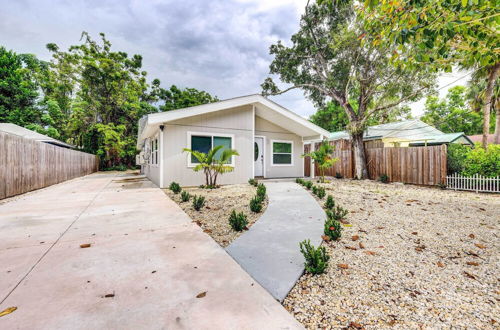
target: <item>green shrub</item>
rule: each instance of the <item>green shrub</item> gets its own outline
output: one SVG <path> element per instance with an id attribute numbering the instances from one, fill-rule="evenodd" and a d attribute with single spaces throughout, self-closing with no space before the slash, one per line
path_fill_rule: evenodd
<path id="1" fill-rule="evenodd" d="M 195 210 L 198 211 L 204 206 L 205 202 L 205 197 L 203 196 L 194 195 L 193 198 L 192 205 Z"/>
<path id="2" fill-rule="evenodd" d="M 317 186 L 313 185 L 311 191 L 312 189 L 312 192 L 315 196 L 317 192 Z"/>
<path id="3" fill-rule="evenodd" d="M 191 196 L 187 191 L 182 191 L 181 194 L 181 201 L 184 202 L 188 202 L 190 200 Z"/>
<path id="4" fill-rule="evenodd" d="M 300 178 L 296 178 L 295 182 L 298 184 L 301 184 L 302 185 L 304 180 Z"/>
<path id="5" fill-rule="evenodd" d="M 386 174 L 382 174 L 381 176 L 380 174 L 379 181 L 383 183 L 388 183 L 389 181 L 389 176 Z"/>
<path id="6" fill-rule="evenodd" d="M 472 176 L 476 174 L 481 175 L 487 177 L 495 177 L 500 176 L 500 145 L 489 144 L 486 150 L 478 145 L 467 153 L 466 158 L 464 162 L 464 167 L 461 174 L 467 176 Z"/>
<path id="7" fill-rule="evenodd" d="M 316 248 L 312 245 L 311 246 L 310 240 L 305 240 L 299 243 L 301 253 L 302 253 L 305 259 L 305 267 L 306 271 L 312 274 L 319 274 L 323 273 L 326 269 L 328 265 L 329 256 L 328 256 L 324 247 L 320 247 Z"/>
<path id="8" fill-rule="evenodd" d="M 309 191 L 313 185 L 314 184 L 310 181 L 305 181 L 304 185 Z"/>
<path id="9" fill-rule="evenodd" d="M 336 172 L 335 177 L 335 178 L 340 179 L 344 178 L 343 177 L 341 173 L 340 172 Z"/>
<path id="10" fill-rule="evenodd" d="M 326 193 L 325 188 L 323 187 L 318 187 L 317 190 L 316 195 L 319 199 L 323 199 L 325 197 Z"/>
<path id="11" fill-rule="evenodd" d="M 233 210 L 229 218 L 229 223 L 233 230 L 237 231 L 241 231 L 246 228 L 247 224 L 248 224 L 247 217 L 243 212 L 238 213 L 234 210 Z"/>
<path id="12" fill-rule="evenodd" d="M 336 240 L 341 237 L 342 227 L 340 223 L 336 220 L 332 218 L 328 217 L 326 218 L 324 225 L 324 234 L 328 236 L 331 240 Z"/>
<path id="13" fill-rule="evenodd" d="M 257 196 L 256 196 L 250 200 L 250 204 L 249 204 L 251 212 L 258 213 L 262 211 L 262 203 L 263 201 Z"/>
<path id="14" fill-rule="evenodd" d="M 459 144 L 449 144 L 447 150 L 447 174 L 461 173 L 464 169 L 464 165 L 466 157 L 467 159 L 467 154 L 471 151 L 470 147 Z"/>
<path id="15" fill-rule="evenodd" d="M 175 182 L 173 182 L 169 185 L 169 189 L 176 194 L 180 192 L 181 192 L 182 189 L 181 188 L 179 184 Z"/>
<path id="16" fill-rule="evenodd" d="M 258 185 L 258 181 L 253 178 L 252 178 L 248 180 L 248 183 L 253 186 L 257 186 Z"/>
<path id="17" fill-rule="evenodd" d="M 328 195 L 328 196 L 325 202 L 324 207 L 324 208 L 328 210 L 332 210 L 335 206 L 335 202 L 332 195 Z"/>
<path id="18" fill-rule="evenodd" d="M 264 184 L 260 183 L 257 187 L 257 197 L 262 201 L 264 201 L 266 196 L 266 188 Z"/>
<path id="19" fill-rule="evenodd" d="M 348 213 L 348 210 L 345 209 L 340 206 L 336 206 L 338 207 L 333 208 L 330 210 L 326 210 L 327 217 L 335 220 L 338 221 L 345 219 Z"/>

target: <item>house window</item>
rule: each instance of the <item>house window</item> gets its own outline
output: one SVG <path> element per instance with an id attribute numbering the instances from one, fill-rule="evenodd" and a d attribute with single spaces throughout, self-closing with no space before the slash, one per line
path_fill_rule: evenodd
<path id="1" fill-rule="evenodd" d="M 272 141 L 272 165 L 279 166 L 293 165 L 293 141 Z"/>
<path id="2" fill-rule="evenodd" d="M 206 153 L 211 149 L 218 146 L 224 146 L 214 155 L 218 159 L 221 155 L 224 149 L 233 149 L 233 135 L 217 134 L 212 135 L 209 133 L 188 133 L 188 137 L 190 144 L 190 150 Z M 200 162 L 192 154 L 189 158 L 188 167 Z M 229 164 L 234 166 L 234 155 L 229 163 Z"/>
<path id="3" fill-rule="evenodd" d="M 158 163 L 158 138 L 155 138 L 150 141 L 150 148 L 151 152 L 150 157 L 150 164 L 155 165 L 159 164 Z"/>

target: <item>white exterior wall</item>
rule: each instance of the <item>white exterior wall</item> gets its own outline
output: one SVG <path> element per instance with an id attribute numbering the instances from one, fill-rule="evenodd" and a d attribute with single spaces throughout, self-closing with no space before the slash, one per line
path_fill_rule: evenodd
<path id="1" fill-rule="evenodd" d="M 265 170 L 265 178 L 296 177 L 302 177 L 304 172 L 304 161 L 301 156 L 303 153 L 303 143 L 301 137 L 281 127 L 259 117 L 255 117 L 255 136 L 264 136 L 265 152 L 264 156 Z M 293 152 L 292 156 L 293 162 L 293 166 L 272 165 L 272 147 L 271 142 L 272 140 L 293 141 Z"/>
<path id="2" fill-rule="evenodd" d="M 149 179 L 158 186 L 160 187 L 160 165 L 158 164 L 143 164 L 142 167 L 142 173 Z M 157 132 L 156 132 L 146 140 L 146 143 L 149 143 L 151 139 L 155 138 L 160 131 L 159 129 Z"/>
<path id="3" fill-rule="evenodd" d="M 233 172 L 227 173 L 219 176 L 217 180 L 218 184 L 227 184 L 246 183 L 253 175 L 253 107 L 249 105 L 243 107 L 190 117 L 164 124 L 164 136 L 163 153 L 162 165 L 164 170 L 163 177 L 163 186 L 166 187 L 173 181 L 177 182 L 182 186 L 197 186 L 205 183 L 205 178 L 202 172 L 194 172 L 188 165 L 188 160 L 189 154 L 181 150 L 188 147 L 188 132 L 205 132 L 234 135 L 232 148 L 238 151 L 240 155 L 235 157 L 235 167 Z"/>

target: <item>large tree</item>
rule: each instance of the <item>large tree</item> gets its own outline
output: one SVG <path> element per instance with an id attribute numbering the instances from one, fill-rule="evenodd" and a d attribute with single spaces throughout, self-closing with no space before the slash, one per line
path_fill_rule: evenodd
<path id="1" fill-rule="evenodd" d="M 483 71 L 484 87 L 483 116 L 483 145 L 487 146 L 487 135 L 489 134 L 490 112 L 495 86 L 499 82 L 500 68 L 500 35 L 499 27 L 500 15 L 498 0 L 422 0 L 416 1 L 412 0 L 390 1 L 366 0 L 364 6 L 359 5 L 359 11 L 365 18 L 365 28 L 375 36 L 374 43 L 384 45 L 391 45 L 395 42 L 401 45 L 393 55 L 393 60 L 402 66 L 420 66 L 424 65 L 438 70 L 451 71 L 453 66 L 476 71 Z M 500 129 L 496 129 L 496 135 L 500 135 Z"/>
<path id="2" fill-rule="evenodd" d="M 335 100 L 344 110 L 350 122 L 347 126 L 353 145 L 355 161 L 355 175 L 359 178 L 368 178 L 363 139 L 363 133 L 372 117 L 387 112 L 403 102 L 416 100 L 428 89 L 432 87 L 435 79 L 434 75 L 426 71 L 424 67 L 404 69 L 390 65 L 389 57 L 396 48 L 387 46 L 380 47 L 375 43 L 364 41 L 371 38 L 365 32 L 362 24 L 354 9 L 354 3 L 350 1 L 342 1 L 334 4 L 329 2 L 307 4 L 305 12 L 300 21 L 299 31 L 293 35 L 289 46 L 279 42 L 271 47 L 270 51 L 274 58 L 270 66 L 270 73 L 278 75 L 282 82 L 293 85 L 282 90 L 268 77 L 262 85 L 264 94 L 280 94 L 294 88 L 301 88 L 310 99 L 320 106 L 331 100 Z M 353 104 L 352 99 L 356 99 L 357 109 Z"/>
<path id="3" fill-rule="evenodd" d="M 173 85 L 167 90 L 163 90 L 160 94 L 160 99 L 165 103 L 162 105 L 160 105 L 160 110 L 165 111 L 179 109 L 219 101 L 217 97 L 213 96 L 208 93 L 204 91 L 200 91 L 194 88 L 190 88 L 180 89 L 177 86 Z"/>
<path id="4" fill-rule="evenodd" d="M 482 119 L 480 114 L 470 109 L 469 105 L 466 98 L 466 88 L 462 86 L 456 86 L 449 89 L 445 99 L 441 99 L 436 95 L 429 96 L 426 101 L 424 114 L 420 119 L 446 133 L 463 132 L 467 135 L 473 135 L 480 134 L 482 130 Z"/>

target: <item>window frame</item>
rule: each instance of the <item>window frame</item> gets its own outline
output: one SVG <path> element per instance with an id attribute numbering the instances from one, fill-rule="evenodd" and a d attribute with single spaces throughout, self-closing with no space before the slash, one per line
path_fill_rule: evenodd
<path id="1" fill-rule="evenodd" d="M 272 140 L 270 141 L 271 145 L 271 166 L 294 166 L 294 141 L 290 140 Z M 287 143 L 291 145 L 291 153 L 290 151 L 291 159 L 291 163 L 289 164 L 284 164 L 274 163 L 274 154 L 290 154 L 288 153 L 275 153 L 274 150 L 274 145 L 275 141 L 277 143 Z"/>
<path id="2" fill-rule="evenodd" d="M 211 148 L 213 148 L 214 137 L 222 137 L 231 138 L 231 149 L 236 149 L 235 146 L 235 136 L 236 135 L 232 134 L 213 132 L 196 132 L 188 131 L 187 134 L 187 142 L 186 144 L 188 149 L 192 149 L 191 146 L 191 137 L 194 136 L 204 136 L 211 137 Z M 192 163 L 191 160 L 191 153 L 187 153 L 187 167 L 192 168 L 198 165 L 198 163 Z M 231 162 L 225 165 L 227 165 L 233 167 L 235 167 L 235 158 L 234 154 L 231 158 Z"/>
<path id="3" fill-rule="evenodd" d="M 158 151 L 159 149 L 159 136 L 158 134 L 154 136 L 153 136 L 150 141 L 150 155 L 149 162 L 151 166 L 153 166 L 158 167 L 159 165 L 158 157 L 159 153 Z"/>

